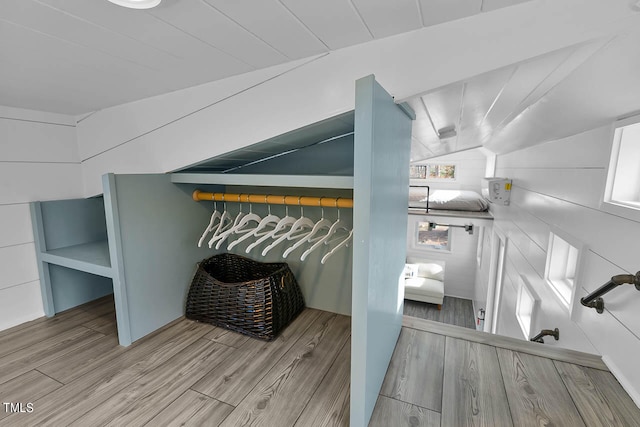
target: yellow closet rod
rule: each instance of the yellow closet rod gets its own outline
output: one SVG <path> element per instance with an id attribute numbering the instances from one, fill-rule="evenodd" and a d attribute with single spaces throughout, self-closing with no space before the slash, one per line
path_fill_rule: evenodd
<path id="1" fill-rule="evenodd" d="M 319 197 L 304 196 L 251 194 L 239 193 L 212 193 L 195 190 L 192 197 L 196 201 L 221 201 L 232 202 L 272 204 L 279 204 L 301 206 L 312 206 L 348 208 L 353 208 L 353 199 L 349 198 Z"/>

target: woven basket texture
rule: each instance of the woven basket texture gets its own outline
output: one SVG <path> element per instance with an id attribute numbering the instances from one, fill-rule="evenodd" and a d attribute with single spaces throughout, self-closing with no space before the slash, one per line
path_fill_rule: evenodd
<path id="1" fill-rule="evenodd" d="M 223 253 L 203 260 L 199 264 L 188 294 L 186 309 L 186 318 L 208 323 L 263 340 L 273 340 L 305 307 L 302 293 L 296 279 L 286 263 L 262 263 L 235 254 Z"/>

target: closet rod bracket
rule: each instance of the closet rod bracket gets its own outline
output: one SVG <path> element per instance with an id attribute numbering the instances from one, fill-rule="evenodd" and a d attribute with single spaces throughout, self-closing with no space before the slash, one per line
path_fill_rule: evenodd
<path id="1" fill-rule="evenodd" d="M 537 335 L 531 338 L 530 341 L 544 344 L 544 342 L 543 337 L 548 336 L 553 336 L 556 341 L 560 340 L 559 339 L 559 330 L 560 329 L 556 328 L 552 330 L 548 329 L 544 329 Z"/>

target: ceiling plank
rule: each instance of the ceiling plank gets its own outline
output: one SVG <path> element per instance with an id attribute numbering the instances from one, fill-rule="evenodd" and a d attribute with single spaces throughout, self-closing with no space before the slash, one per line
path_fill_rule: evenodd
<path id="1" fill-rule="evenodd" d="M 411 149 L 410 158 L 410 162 L 417 162 L 428 158 L 432 156 L 433 152 L 426 147 L 418 138 L 412 137 Z"/>
<path id="2" fill-rule="evenodd" d="M 154 16 L 147 11 L 126 9 L 106 1 L 64 0 L 37 0 L 43 3 L 74 16 L 88 21 L 102 27 L 170 54 L 176 61 L 172 68 L 182 67 L 185 60 L 196 61 L 201 65 L 208 64 L 212 65 L 224 59 L 219 50 L 192 36 L 180 28 L 170 25 Z M 165 1 L 155 9 L 158 10 L 170 7 L 171 2 Z"/>
<path id="3" fill-rule="evenodd" d="M 32 69 L 38 69 L 42 77 L 46 79 L 48 74 L 68 77 L 63 79 L 72 85 L 77 85 L 83 82 L 91 82 L 93 88 L 98 87 L 104 83 L 104 79 L 111 81 L 118 79 L 122 81 L 130 80 L 140 85 L 140 89 L 151 88 L 160 83 L 155 73 L 151 73 L 146 69 L 128 61 L 113 57 L 102 52 L 73 43 L 39 32 L 34 31 L 26 27 L 8 22 L 0 19 L 0 51 L 3 55 L 3 68 L 14 66 L 17 73 L 26 72 Z M 25 80 L 10 82 L 13 84 L 30 83 Z M 29 84 L 39 84 L 37 79 Z M 20 40 L 19 44 L 14 40 Z"/>
<path id="4" fill-rule="evenodd" d="M 485 146 L 498 154 L 502 154 L 545 142 L 559 139 L 601 126 L 610 124 L 619 118 L 640 110 L 635 82 L 639 82 L 637 72 L 640 67 L 640 55 L 635 47 L 640 39 L 640 29 L 635 32 L 605 44 L 606 49 L 602 49 L 602 41 L 586 46 L 582 46 L 563 63 L 574 66 L 570 76 L 551 87 L 538 102 L 531 104 L 505 125 Z M 577 67 L 572 62 L 582 57 L 584 66 Z M 591 56 L 583 58 L 592 49 Z M 559 67 L 557 71 L 566 72 Z M 557 77 L 554 72 L 552 79 Z"/>
<path id="5" fill-rule="evenodd" d="M 553 89 L 557 85 L 567 77 L 593 55 L 609 43 L 610 39 L 601 39 L 590 43 L 586 43 L 576 47 L 575 49 L 571 49 L 565 60 L 561 61 L 557 67 L 553 69 L 529 95 L 525 98 L 520 106 L 513 114 L 518 115 L 528 107 L 536 103 Z M 507 118 L 507 122 L 514 117 Z"/>
<path id="6" fill-rule="evenodd" d="M 149 13 L 167 23 L 221 51 L 255 68 L 260 68 L 278 64 L 287 61 L 286 57 L 271 46 L 249 32 L 205 2 L 201 1 L 187 1 L 183 2 L 167 2 L 165 7 L 151 9 Z"/>
<path id="7" fill-rule="evenodd" d="M 151 46 L 143 44 L 114 32 L 32 0 L 4 0 L 2 3 L 1 18 L 10 22 L 59 39 L 71 44 L 76 44 L 137 65 L 150 71 L 156 71 L 172 65 L 175 60 L 172 56 Z"/>
<path id="8" fill-rule="evenodd" d="M 428 116 L 421 98 L 417 97 L 406 101 L 414 111 L 416 115 L 416 119 L 412 123 L 412 138 L 411 161 L 418 161 L 433 155 L 432 151 L 426 147 L 430 145 L 437 145 L 440 141 L 434 129 Z"/>
<path id="9" fill-rule="evenodd" d="M 348 0 L 326 0 L 322 1 L 312 0 L 280 0 L 284 5 L 294 14 L 325 44 L 332 50 L 365 42 L 372 40 L 370 33 L 351 4 Z"/>
<path id="10" fill-rule="evenodd" d="M 526 2 L 531 0 L 482 0 L 482 12 L 487 12 L 502 8 L 511 6 Z"/>
<path id="11" fill-rule="evenodd" d="M 477 14 L 481 12 L 482 0 L 419 0 L 420 6 L 422 13 L 423 26 L 431 26 Z"/>
<path id="12" fill-rule="evenodd" d="M 446 127 L 455 126 L 456 131 L 460 129 L 460 124 L 459 122 L 464 90 L 464 82 L 458 82 L 444 87 L 435 91 L 422 96 L 424 103 L 433 122 L 436 131 Z"/>
<path id="13" fill-rule="evenodd" d="M 467 82 L 463 103 L 463 109 L 461 115 L 460 132 L 463 140 L 470 138 L 474 138 L 486 131 L 480 129 L 488 112 L 513 74 L 514 66 L 507 67 L 477 76 Z M 469 131 L 474 131 L 479 129 L 479 133 L 464 135 Z M 475 140 L 473 144 L 477 145 L 479 141 Z"/>
<path id="14" fill-rule="evenodd" d="M 562 62 L 564 62 L 574 49 L 574 47 L 570 47 L 518 64 L 513 75 L 495 103 L 491 111 L 486 116 L 482 126 L 490 131 L 483 136 L 482 142 L 487 142 L 495 131 L 500 127 L 504 125 L 508 119 L 516 116 L 526 107 L 525 100 Z"/>
<path id="15" fill-rule="evenodd" d="M 404 32 L 415 30 L 422 27 L 422 23 L 420 19 L 420 12 L 415 0 L 395 0 L 391 2 L 387 0 L 351 0 L 375 38 L 381 38 Z"/>
<path id="16" fill-rule="evenodd" d="M 275 0 L 248 0 L 240 2 L 233 0 L 205 0 L 212 6 L 289 58 L 297 59 L 322 53 L 328 51 L 327 47 L 303 25 L 281 4 Z"/>
<path id="17" fill-rule="evenodd" d="M 172 87 L 167 82 L 166 74 L 152 72 L 129 62 L 115 58 L 77 44 L 72 44 L 39 32 L 35 32 L 25 27 L 0 20 L 0 52 L 2 52 L 2 67 L 0 67 L 0 93 L 2 93 L 2 103 L 32 109 L 34 105 L 40 110 L 75 114 L 79 111 L 91 111 L 96 109 L 96 92 L 99 88 L 100 97 L 99 101 L 103 108 L 171 91 Z M 213 72 L 196 68 L 197 76 L 206 81 L 212 77 Z M 186 83 L 193 82 L 194 75 L 188 71 L 181 74 L 190 78 Z M 20 92 L 13 91 L 14 87 L 21 87 Z M 222 71 L 227 71 L 221 66 Z M 19 44 L 14 40 L 20 40 Z"/>

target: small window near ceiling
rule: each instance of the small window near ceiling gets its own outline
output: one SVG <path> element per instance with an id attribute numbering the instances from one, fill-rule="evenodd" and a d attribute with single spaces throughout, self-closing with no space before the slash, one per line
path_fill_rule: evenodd
<path id="1" fill-rule="evenodd" d="M 637 166 L 640 162 L 640 115 L 633 118 L 618 122 L 614 128 L 612 148 L 607 181 L 605 189 L 604 204 L 604 209 L 632 219 L 640 219 L 640 167 Z"/>
<path id="2" fill-rule="evenodd" d="M 427 169 L 426 165 L 411 165 L 409 171 L 410 169 L 410 179 L 426 179 L 427 173 Z"/>
<path id="3" fill-rule="evenodd" d="M 521 329 L 525 338 L 529 339 L 531 335 L 531 330 L 534 323 L 534 317 L 538 303 L 538 299 L 526 280 L 521 275 L 519 282 L 519 286 L 516 304 L 516 316 Z"/>
<path id="4" fill-rule="evenodd" d="M 418 222 L 417 229 L 417 248 L 450 251 L 450 228 L 447 226 L 438 225 L 428 222 Z"/>
<path id="5" fill-rule="evenodd" d="M 548 284 L 556 296 L 563 307 L 571 314 L 576 285 L 576 276 L 580 253 L 581 244 L 574 239 L 565 235 L 561 237 L 556 233 L 551 232 L 550 236 L 545 273 L 545 277 Z"/>
<path id="6" fill-rule="evenodd" d="M 456 165 L 450 164 L 425 164 L 421 165 L 410 165 L 410 179 L 418 179 L 441 180 L 455 180 L 456 176 Z"/>

